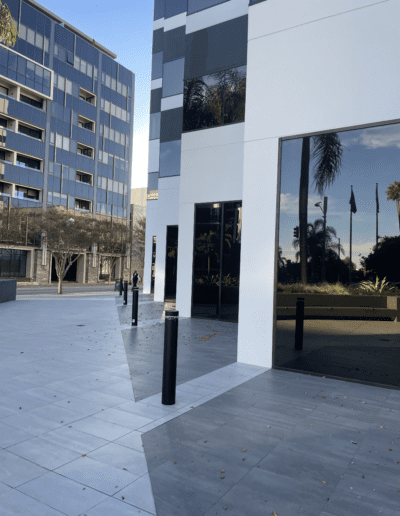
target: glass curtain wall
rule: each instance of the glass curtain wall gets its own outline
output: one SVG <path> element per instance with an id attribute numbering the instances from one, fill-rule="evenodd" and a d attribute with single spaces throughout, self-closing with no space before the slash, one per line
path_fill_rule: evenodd
<path id="1" fill-rule="evenodd" d="M 27 251 L 23 250 L 9 249 L 0 249 L 0 277 L 7 278 L 16 278 L 25 277 L 26 273 Z"/>
<path id="2" fill-rule="evenodd" d="M 178 240 L 178 226 L 167 226 L 166 253 L 165 282 L 165 299 L 176 299 L 177 270 L 177 262 Z"/>
<path id="3" fill-rule="evenodd" d="M 192 317 L 224 319 L 237 322 L 239 302 L 240 252 L 241 240 L 242 201 L 230 202 L 199 204 L 195 206 L 194 249 L 192 295 Z"/>
<path id="4" fill-rule="evenodd" d="M 274 348 L 274 367 L 400 388 L 400 267 L 400 127 L 399 123 L 320 134 L 282 141 L 281 158 L 279 230 L 277 274 L 276 311 L 277 316 Z M 304 298 L 304 329 L 302 338 L 296 338 L 296 309 L 299 298 Z"/>

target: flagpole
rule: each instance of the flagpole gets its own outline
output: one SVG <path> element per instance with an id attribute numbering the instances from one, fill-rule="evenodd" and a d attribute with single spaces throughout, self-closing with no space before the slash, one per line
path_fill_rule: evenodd
<path id="1" fill-rule="evenodd" d="M 378 183 L 376 183 L 376 246 L 378 246 L 378 215 L 379 211 L 378 196 Z"/>
<path id="2" fill-rule="evenodd" d="M 352 210 L 350 205 L 350 254 L 349 273 L 349 282 L 351 282 L 352 263 Z"/>

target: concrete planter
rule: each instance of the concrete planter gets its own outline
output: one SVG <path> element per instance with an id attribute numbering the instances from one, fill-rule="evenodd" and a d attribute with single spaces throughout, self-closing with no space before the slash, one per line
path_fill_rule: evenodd
<path id="1" fill-rule="evenodd" d="M 312 318 L 349 318 L 388 319 L 393 319 L 396 323 L 400 323 L 400 298 L 395 296 L 370 296 L 372 295 L 361 296 L 321 294 L 311 294 L 293 293 L 289 294 L 277 293 L 277 317 L 281 319 L 293 319 L 296 314 L 296 302 L 298 297 L 303 297 L 305 305 L 305 318 L 309 319 Z"/>
<path id="2" fill-rule="evenodd" d="M 15 279 L 0 279 L 0 303 L 9 301 L 16 300 L 17 280 Z"/>

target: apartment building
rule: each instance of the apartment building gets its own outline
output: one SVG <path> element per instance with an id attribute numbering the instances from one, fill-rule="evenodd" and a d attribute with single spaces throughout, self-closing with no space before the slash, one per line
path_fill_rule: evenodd
<path id="1" fill-rule="evenodd" d="M 130 209 L 131 162 L 134 112 L 134 74 L 117 62 L 115 54 L 35 1 L 31 0 L 8 0 L 7 4 L 17 25 L 19 36 L 14 48 L 0 47 L 0 191 L 3 209 L 16 206 L 44 210 L 51 206 L 58 206 L 89 217 L 107 217 L 129 225 Z M 32 246 L 18 246 L 11 251 L 0 249 L 0 275 L 22 277 L 44 284 L 56 279 L 51 255 L 42 253 L 40 247 Z M 88 253 L 80 257 L 68 273 L 67 280 L 92 283 L 97 282 L 101 273 L 101 258 Z M 120 262 L 116 274 L 120 276 L 122 271 Z"/>
<path id="2" fill-rule="evenodd" d="M 294 315 L 286 321 L 282 311 L 296 307 L 278 307 L 278 274 L 288 271 L 287 262 L 299 273 L 303 264 L 309 282 L 325 273 L 328 281 L 335 282 L 347 256 L 354 261 L 353 271 L 359 267 L 359 256 L 369 253 L 378 240 L 378 211 L 380 235 L 396 233 L 396 205 L 381 194 L 399 175 L 399 105 L 397 92 L 399 49 L 396 38 L 399 32 L 400 6 L 397 1 L 345 0 L 326 2 L 285 0 L 154 0 L 147 214 L 144 293 L 153 291 L 156 302 L 175 295 L 180 316 L 214 318 L 238 323 L 237 361 L 267 367 L 279 367 L 322 374 L 317 355 L 308 367 L 295 351 Z M 299 225 L 300 211 L 300 238 L 293 242 L 293 228 Z M 349 201 L 353 186 L 358 213 Z M 347 342 L 348 334 L 336 338 L 334 345 Z M 323 242 L 320 238 L 322 225 L 328 236 Z M 337 377 L 348 374 L 338 367 Z"/>

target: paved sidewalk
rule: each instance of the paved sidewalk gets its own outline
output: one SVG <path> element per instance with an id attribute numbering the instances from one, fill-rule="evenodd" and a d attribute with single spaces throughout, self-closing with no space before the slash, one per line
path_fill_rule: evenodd
<path id="1" fill-rule="evenodd" d="M 235 363 L 236 324 L 202 320 L 180 319 L 179 328 L 177 393 L 175 406 L 161 405 L 160 375 L 164 307 L 152 302 L 152 296 L 140 293 L 139 318 L 154 321 L 137 328 L 128 327 L 130 306 L 122 306 L 122 296 L 109 296 L 33 298 L 1 304 L 0 421 L 0 515 L 143 516 L 209 516 L 213 515 L 252 516 L 264 514 L 321 516 L 400 515 L 400 391 Z"/>

